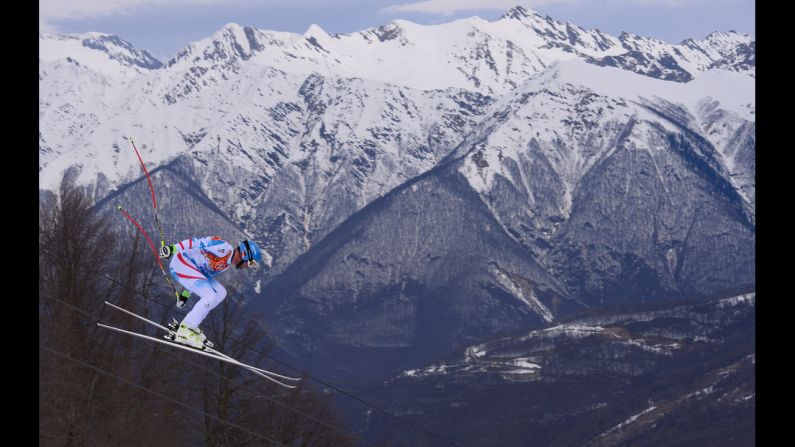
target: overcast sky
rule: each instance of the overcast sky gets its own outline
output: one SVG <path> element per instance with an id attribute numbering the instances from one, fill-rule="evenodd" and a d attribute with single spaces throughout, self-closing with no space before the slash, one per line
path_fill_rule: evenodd
<path id="1" fill-rule="evenodd" d="M 40 30 L 67 34 L 94 31 L 116 35 L 164 61 L 191 42 L 207 37 L 229 22 L 262 29 L 302 33 L 312 24 L 316 24 L 331 34 L 352 32 L 385 24 L 397 18 L 423 24 L 433 24 L 476 15 L 487 20 L 495 20 L 513 6 L 521 5 L 559 20 L 571 22 L 588 29 L 596 28 L 616 36 L 625 31 L 674 43 L 690 38 L 700 39 L 713 31 L 733 30 L 755 36 L 755 0 L 421 0 L 126 0 L 39 0 Z"/>

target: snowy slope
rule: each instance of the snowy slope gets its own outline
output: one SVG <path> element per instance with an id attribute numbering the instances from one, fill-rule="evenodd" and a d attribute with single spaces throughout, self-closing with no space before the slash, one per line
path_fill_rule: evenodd
<path id="1" fill-rule="evenodd" d="M 424 26 L 403 20 L 395 20 L 386 25 L 355 33 L 330 35 L 317 25 L 311 25 L 304 34 L 267 31 L 230 24 L 211 37 L 191 44 L 168 62 L 166 66 L 195 66 L 207 68 L 222 60 L 232 60 L 231 56 L 271 66 L 290 73 L 309 74 L 313 72 L 328 76 L 356 77 L 420 89 L 441 89 L 452 87 L 473 90 L 486 94 L 502 94 L 521 84 L 529 77 L 556 61 L 578 58 L 604 65 L 609 58 L 618 58 L 630 53 L 640 54 L 651 62 L 665 65 L 666 58 L 674 60 L 688 71 L 686 79 L 733 55 L 738 46 L 750 44 L 750 36 L 733 33 L 713 33 L 702 41 L 689 40 L 677 46 L 625 33 L 618 38 L 596 30 L 586 30 L 575 25 L 545 17 L 518 6 L 498 20 L 492 22 L 474 17 L 437 25 Z M 234 69 L 235 63 L 228 63 L 225 68 Z"/>
<path id="2" fill-rule="evenodd" d="M 517 7 L 493 23 L 476 17 L 428 27 L 401 20 L 356 33 L 331 35 L 314 25 L 302 34 L 266 31 L 229 23 L 211 37 L 190 44 L 163 66 L 146 53 L 113 36 L 95 33 L 71 36 L 40 34 L 41 122 L 40 163 L 42 188 L 52 190 L 66 167 L 82 162 L 84 182 L 90 182 L 100 171 L 108 180 L 111 187 L 132 178 L 134 159 L 126 166 L 116 166 L 106 154 L 102 164 L 88 161 L 119 142 L 118 137 L 90 141 L 95 148 L 87 149 L 86 134 L 92 132 L 141 134 L 128 127 L 131 120 L 153 138 L 159 152 L 148 157 L 154 165 L 169 160 L 187 148 L 175 141 L 175 135 L 200 133 L 212 123 L 221 124 L 239 101 L 250 101 L 249 92 L 262 80 L 249 76 L 240 79 L 239 73 L 255 73 L 267 66 L 301 79 L 314 73 L 327 77 L 357 78 L 422 90 L 456 88 L 491 95 L 505 94 L 557 61 L 576 59 L 648 73 L 635 65 L 609 60 L 633 52 L 656 64 L 669 55 L 688 71 L 688 79 L 711 67 L 734 69 L 740 64 L 752 75 L 754 65 L 745 64 L 750 37 L 733 33 L 713 33 L 702 41 L 690 40 L 674 45 L 625 33 L 617 38 L 595 30 L 588 30 Z M 184 108 L 171 106 L 197 95 Z M 163 123 L 164 136 L 148 123 Z M 53 162 L 59 156 L 74 149 L 78 152 Z M 745 54 L 738 62 L 731 57 Z"/>
<path id="3" fill-rule="evenodd" d="M 48 63 L 60 61 L 65 61 L 82 66 L 109 76 L 124 77 L 134 76 L 161 67 L 162 63 L 145 51 L 134 48 L 132 44 L 112 35 L 93 32 L 73 35 L 62 35 L 50 33 L 41 33 L 39 39 L 39 57 L 40 63 Z"/>
<path id="4" fill-rule="evenodd" d="M 669 82 L 610 67 L 600 67 L 577 60 L 555 64 L 495 105 L 496 112 L 487 136 L 462 169 L 476 190 L 485 193 L 492 187 L 496 175 L 512 176 L 505 169 L 509 160 L 519 160 L 527 156 L 527 146 L 539 143 L 547 153 L 547 158 L 562 180 L 566 192 L 570 194 L 583 176 L 596 163 L 616 148 L 608 135 L 617 133 L 630 120 L 659 121 L 659 116 L 648 109 L 647 104 L 671 105 L 684 111 L 683 124 L 710 141 L 716 150 L 720 165 L 716 167 L 737 182 L 736 188 L 753 187 L 753 177 L 748 175 L 748 166 L 738 162 L 732 147 L 738 132 L 747 133 L 755 121 L 755 83 L 753 78 L 732 71 L 716 70 L 704 72 L 688 83 Z M 655 143 L 641 137 L 637 143 L 654 151 Z M 524 172 L 521 177 L 514 179 L 520 186 L 527 183 Z M 663 123 L 669 130 L 676 131 L 675 126 Z M 753 203 L 753 193 L 745 199 Z"/>
<path id="5" fill-rule="evenodd" d="M 748 55 L 753 52 L 754 41 L 747 35 L 731 32 L 715 32 L 700 40 L 687 39 L 676 46 L 653 38 L 647 38 L 624 32 L 618 37 L 624 50 L 620 54 L 603 57 L 589 57 L 585 59 L 597 65 L 618 67 L 656 78 L 684 82 L 690 81 L 700 72 L 720 67 L 754 77 L 755 67 L 753 56 Z"/>
<path id="6" fill-rule="evenodd" d="M 754 78 L 733 72 L 712 70 L 687 83 L 664 81 L 609 67 L 601 67 L 574 60 L 556 64 L 493 104 L 491 112 L 474 134 L 449 156 L 508 234 L 546 263 L 546 267 L 567 276 L 570 296 L 581 296 L 597 302 L 620 297 L 653 295 L 666 288 L 671 293 L 684 288 L 694 293 L 722 287 L 727 283 L 753 281 L 753 243 L 755 171 Z M 695 253 L 707 256 L 710 251 L 723 253 L 708 268 Z M 723 272 L 713 277 L 705 268 Z M 639 289 L 630 291 L 627 284 L 635 284 Z"/>

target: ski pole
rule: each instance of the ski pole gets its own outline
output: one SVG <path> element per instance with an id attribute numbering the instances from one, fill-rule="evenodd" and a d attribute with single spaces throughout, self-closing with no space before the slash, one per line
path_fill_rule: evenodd
<path id="1" fill-rule="evenodd" d="M 151 193 L 153 203 L 155 220 L 158 228 L 161 240 L 161 247 L 165 246 L 165 239 L 163 230 L 157 214 L 157 207 L 154 189 L 147 169 L 132 139 L 133 138 L 128 138 L 138 158 L 142 168 L 147 178 L 149 186 Z"/>
<path id="2" fill-rule="evenodd" d="M 157 206 L 155 193 L 152 182 L 147 169 L 131 137 L 129 139 L 139 160 L 141 166 L 146 176 L 152 197 L 155 221 L 161 238 L 161 247 L 165 247 L 165 238 L 161 223 L 160 222 L 157 210 Z M 177 298 L 178 302 L 184 302 L 180 299 L 182 298 L 186 301 L 188 297 L 187 293 L 184 289 L 182 297 L 177 291 L 173 284 L 167 276 L 158 256 L 157 258 L 160 266 L 167 281 L 174 291 Z"/>
<path id="3" fill-rule="evenodd" d="M 164 277 L 174 292 L 178 299 L 180 296 L 175 287 L 166 273 L 163 264 L 151 239 L 148 234 L 138 222 L 134 219 L 123 209 L 121 205 L 117 205 L 118 210 L 121 211 L 124 216 L 137 227 L 138 230 L 144 235 L 148 242 L 156 259 L 162 273 Z"/>

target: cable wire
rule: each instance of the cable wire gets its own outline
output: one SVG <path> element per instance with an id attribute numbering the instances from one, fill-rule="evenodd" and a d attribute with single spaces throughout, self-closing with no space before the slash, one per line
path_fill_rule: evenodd
<path id="1" fill-rule="evenodd" d="M 393 414 L 386 410 L 337 387 L 325 381 L 306 373 L 300 369 L 259 350 L 252 348 L 252 351 L 287 367 L 339 393 L 355 400 L 381 413 L 421 432 L 430 437 L 455 447 L 461 447 L 456 444 L 417 425 L 411 422 Z M 141 292 L 136 290 L 135 293 L 141 296 L 145 300 L 156 304 L 164 308 L 168 312 L 173 311 L 184 316 L 188 311 L 173 309 L 169 306 L 158 301 L 151 297 L 147 296 Z M 125 287 L 120 282 L 102 273 L 97 271 L 81 262 L 77 262 L 78 265 L 122 287 Z M 43 249 L 51 254 L 47 247 L 41 247 Z"/>
<path id="2" fill-rule="evenodd" d="M 244 384 L 238 383 L 237 386 L 250 392 L 254 395 L 263 398 L 309 419 L 346 436 L 356 439 L 354 435 L 344 431 L 332 425 L 307 414 L 300 410 L 263 394 Z M 179 358 L 179 359 L 195 367 L 211 374 L 221 379 L 232 383 L 232 379 L 224 376 L 191 360 L 186 356 Z M 99 322 L 104 322 L 96 316 L 72 304 L 57 298 L 49 297 L 44 297 L 43 299 L 59 302 Z M 154 347 L 164 353 L 168 354 L 168 352 L 163 346 L 155 344 Z"/>
<path id="3" fill-rule="evenodd" d="M 40 343 L 39 347 L 43 349 L 66 359 L 77 363 L 94 370 L 100 373 L 116 379 L 131 386 L 148 392 L 185 408 L 193 412 L 204 415 L 219 422 L 246 432 L 257 437 L 277 444 L 284 447 L 288 446 L 266 436 L 218 417 L 196 408 L 151 389 L 127 380 L 106 370 L 84 362 L 52 349 Z"/>

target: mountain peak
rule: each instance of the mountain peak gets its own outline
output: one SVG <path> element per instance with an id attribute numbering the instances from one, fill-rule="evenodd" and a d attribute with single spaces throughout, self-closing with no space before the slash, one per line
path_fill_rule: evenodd
<path id="1" fill-rule="evenodd" d="M 262 45 L 258 41 L 256 36 L 258 32 L 256 29 L 242 26 L 236 23 L 231 22 L 226 24 L 209 38 L 200 41 L 190 45 L 189 47 L 177 54 L 174 60 L 178 60 L 195 51 L 201 54 L 203 59 L 214 61 L 218 61 L 230 58 L 238 57 L 244 60 L 248 59 L 256 52 L 262 49 Z M 169 65 L 173 62 L 169 61 Z"/>
<path id="2" fill-rule="evenodd" d="M 747 36 L 747 34 L 743 34 L 739 33 L 734 30 L 730 30 L 728 31 L 714 31 L 710 33 L 705 37 L 708 38 L 731 37 L 743 36 Z"/>
<path id="3" fill-rule="evenodd" d="M 63 35 L 52 33 L 39 33 L 40 42 L 39 49 L 40 58 L 47 60 L 58 59 L 64 59 L 63 55 L 68 54 L 75 60 L 84 65 L 103 71 L 102 67 L 106 65 L 102 60 L 110 59 L 126 67 L 131 67 L 136 69 L 153 70 L 161 67 L 162 63 L 146 51 L 137 49 L 130 43 L 115 35 L 97 32 L 85 32 L 87 33 Z M 99 56 L 100 52 L 105 56 Z M 78 51 L 77 47 L 83 48 Z"/>
<path id="4" fill-rule="evenodd" d="M 213 34 L 212 39 L 215 40 L 221 40 L 225 39 L 240 40 L 244 41 L 244 27 L 236 23 L 230 22 L 221 27 L 217 32 Z"/>
<path id="5" fill-rule="evenodd" d="M 714 31 L 707 35 L 704 40 L 712 42 L 725 42 L 730 44 L 745 43 L 750 43 L 755 39 L 748 34 L 744 33 L 739 33 L 733 30 L 729 31 Z"/>
<path id="6" fill-rule="evenodd" d="M 509 10 L 499 18 L 501 19 L 520 19 L 525 18 L 535 14 L 535 12 L 526 8 L 522 6 L 515 6 Z"/>
<path id="7" fill-rule="evenodd" d="M 317 24 L 311 24 L 303 34 L 304 37 L 315 37 L 328 36 L 328 33 L 324 30 Z"/>
<path id="8" fill-rule="evenodd" d="M 224 25 L 221 29 L 222 30 L 227 30 L 240 31 L 244 30 L 242 26 L 238 24 L 233 22 L 229 22 Z"/>
<path id="9" fill-rule="evenodd" d="M 620 41 L 626 44 L 631 42 L 635 43 L 642 42 L 651 43 L 655 45 L 659 45 L 666 46 L 670 44 L 658 38 L 642 36 L 631 32 L 622 31 L 619 37 Z"/>

